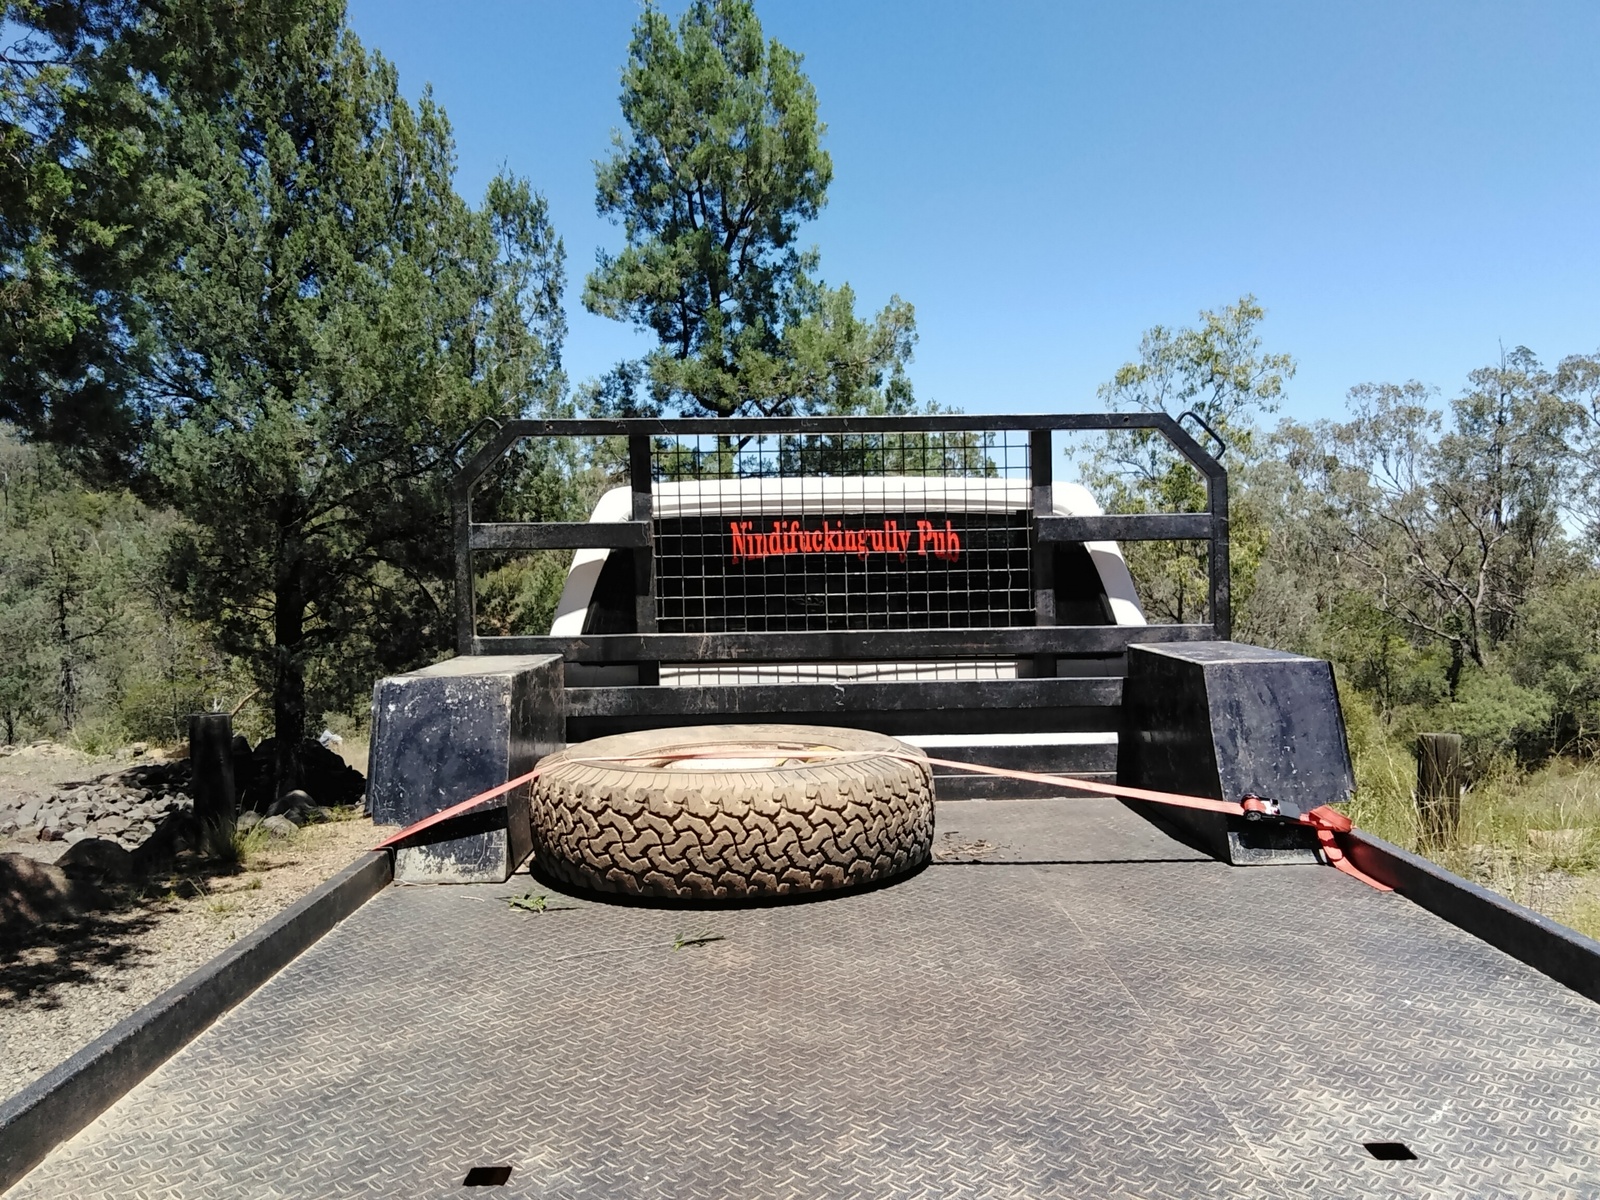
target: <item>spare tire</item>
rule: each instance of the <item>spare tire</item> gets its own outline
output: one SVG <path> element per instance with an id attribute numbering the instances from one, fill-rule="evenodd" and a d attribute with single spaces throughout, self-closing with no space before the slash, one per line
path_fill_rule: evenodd
<path id="1" fill-rule="evenodd" d="M 665 729 L 611 736 L 580 743 L 542 760 L 530 801 L 535 869 L 555 881 L 604 892 L 685 899 L 750 898 L 822 891 L 887 880 L 927 861 L 935 829 L 931 772 L 919 750 L 884 735 L 840 728 L 764 724 Z"/>

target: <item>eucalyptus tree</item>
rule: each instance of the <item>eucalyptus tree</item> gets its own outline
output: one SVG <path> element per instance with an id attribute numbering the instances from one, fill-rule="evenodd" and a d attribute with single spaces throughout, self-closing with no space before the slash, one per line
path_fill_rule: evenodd
<path id="1" fill-rule="evenodd" d="M 1260 455 L 1258 420 L 1275 411 L 1296 366 L 1290 354 L 1265 351 L 1259 329 L 1266 312 L 1253 295 L 1220 309 L 1201 311 L 1197 325 L 1174 329 L 1157 325 L 1142 335 L 1137 358 L 1122 365 L 1097 394 L 1112 412 L 1161 412 L 1175 418 L 1194 412 L 1228 444 L 1226 463 L 1237 486 Z M 1130 512 L 1181 512 L 1203 510 L 1207 500 L 1205 480 L 1158 434 L 1142 430 L 1106 434 L 1081 460 L 1081 475 L 1108 510 Z M 1205 616 L 1207 573 L 1204 544 L 1195 542 L 1136 543 L 1125 549 L 1148 609 L 1161 618 L 1181 623 Z M 1242 489 L 1237 487 L 1232 512 L 1232 589 L 1236 603 L 1247 602 L 1267 534 Z M 1197 425 L 1190 430 L 1203 440 L 1209 440 Z"/>
<path id="2" fill-rule="evenodd" d="M 1530 597 L 1563 570 L 1568 543 L 1562 528 L 1563 494 L 1573 473 L 1568 439 L 1581 414 L 1555 388 L 1555 378 L 1528 349 L 1518 347 L 1496 364 L 1473 371 L 1464 390 L 1443 413 L 1431 404 L 1431 393 L 1419 383 L 1359 385 L 1349 393 L 1353 419 L 1332 429 L 1332 446 L 1345 468 L 1331 492 L 1340 499 L 1349 535 L 1347 553 L 1381 608 L 1422 637 L 1448 650 L 1447 687 L 1455 696 L 1467 662 L 1485 669 L 1496 646 L 1507 640 Z"/>

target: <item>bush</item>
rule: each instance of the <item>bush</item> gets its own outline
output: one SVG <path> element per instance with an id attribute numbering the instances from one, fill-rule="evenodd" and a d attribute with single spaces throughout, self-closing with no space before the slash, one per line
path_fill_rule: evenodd
<path id="1" fill-rule="evenodd" d="M 1464 675 L 1455 701 L 1436 711 L 1440 729 L 1461 733 L 1468 771 L 1477 778 L 1491 773 L 1496 762 L 1521 750 L 1536 753 L 1550 724 L 1554 707 L 1551 697 L 1542 691 L 1518 685 L 1508 674 L 1472 671 Z"/>

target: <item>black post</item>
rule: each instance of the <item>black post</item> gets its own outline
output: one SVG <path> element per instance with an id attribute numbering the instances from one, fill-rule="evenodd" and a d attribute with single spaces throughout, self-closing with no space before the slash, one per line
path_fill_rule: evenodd
<path id="1" fill-rule="evenodd" d="M 231 838 L 237 822 L 237 800 L 233 761 L 233 739 L 230 714 L 225 713 L 192 714 L 189 718 L 189 743 L 195 816 L 205 838 L 221 835 Z"/>
<path id="2" fill-rule="evenodd" d="M 1037 535 L 1039 517 L 1053 515 L 1053 430 L 1039 429 L 1030 432 L 1030 467 L 1033 520 L 1030 529 L 1035 619 L 1037 625 L 1048 626 L 1057 624 L 1055 597 L 1054 546 L 1040 540 Z M 1057 657 L 1051 653 L 1033 656 L 1032 673 L 1036 678 L 1054 678 L 1057 673 Z"/>
<path id="3" fill-rule="evenodd" d="M 1462 738 L 1459 734 L 1439 733 L 1423 733 L 1417 738 L 1418 783 L 1416 797 L 1419 820 L 1419 841 L 1423 848 L 1438 849 L 1454 839 L 1459 825 L 1460 806 Z"/>
<path id="4" fill-rule="evenodd" d="M 641 634 L 657 633 L 657 612 L 654 571 L 653 518 L 653 449 L 650 435 L 634 434 L 629 437 L 629 470 L 632 495 L 632 520 L 639 522 L 651 522 L 651 544 L 633 551 L 634 567 L 636 631 Z M 640 685 L 659 685 L 659 662 L 641 662 L 638 668 Z"/>
<path id="5" fill-rule="evenodd" d="M 475 611 L 475 581 L 471 542 L 471 509 L 470 486 L 457 488 L 452 500 L 452 520 L 456 553 L 455 574 L 456 641 L 458 655 L 466 656 L 474 653 L 476 634 Z"/>

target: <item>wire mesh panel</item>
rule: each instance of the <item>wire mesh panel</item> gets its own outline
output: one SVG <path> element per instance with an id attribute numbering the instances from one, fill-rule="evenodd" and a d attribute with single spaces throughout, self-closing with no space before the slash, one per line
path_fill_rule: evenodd
<path id="1" fill-rule="evenodd" d="M 495 426 L 452 481 L 457 643 L 462 653 L 559 653 L 582 665 L 639 663 L 640 680 L 652 681 L 663 660 L 686 657 L 717 671 L 734 669 L 726 659 L 762 659 L 771 635 L 936 631 L 928 652 L 959 655 L 980 670 L 1010 668 L 1011 655 L 989 655 L 987 640 L 949 635 L 1014 626 L 1061 627 L 1066 651 L 1031 652 L 1030 668 L 1050 675 L 1054 656 L 1105 640 L 1077 634 L 1089 626 L 1139 617 L 1117 546 L 1167 540 L 1204 542 L 1207 552 L 1183 590 L 1207 595 L 1206 627 L 1187 624 L 1187 602 L 1174 637 L 1229 636 L 1227 471 L 1173 416 L 1155 413 L 1123 413 L 732 418 L 594 418 L 514 421 Z M 1063 438 L 1121 431 L 1157 435 L 1205 477 L 1205 511 L 1099 515 L 1088 497 L 1054 483 L 1052 465 Z M 474 569 L 474 554 L 574 551 L 548 634 L 526 633 L 527 618 L 507 619 L 494 579 Z M 575 439 L 589 451 L 560 459 L 598 493 L 591 508 L 548 510 L 543 489 L 520 486 L 496 492 L 495 472 L 527 442 L 543 453 Z M 755 640 L 658 647 L 651 639 L 703 634 Z M 855 643 L 833 643 L 827 657 L 849 656 Z M 789 642 L 783 657 L 818 661 Z M 481 607 L 490 633 L 476 627 L 475 606 Z M 895 642 L 897 659 L 917 657 Z"/>
<path id="2" fill-rule="evenodd" d="M 654 459 L 655 580 L 658 629 L 662 632 L 794 632 L 844 630 L 996 627 L 1032 623 L 1030 528 L 1031 503 L 1026 434 L 961 431 L 731 439 L 711 437 L 658 439 Z"/>

